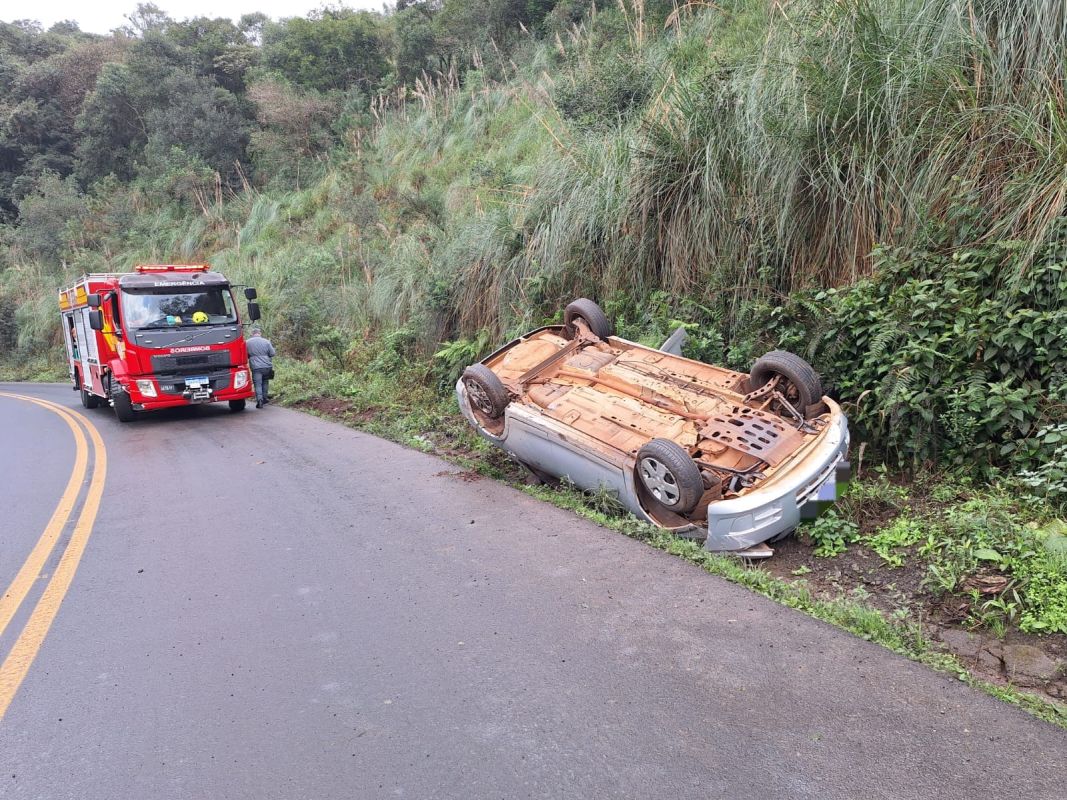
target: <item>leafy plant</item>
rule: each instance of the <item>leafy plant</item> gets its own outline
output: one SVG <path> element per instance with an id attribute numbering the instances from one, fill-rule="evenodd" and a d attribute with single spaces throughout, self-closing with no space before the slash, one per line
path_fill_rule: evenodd
<path id="1" fill-rule="evenodd" d="M 876 533 L 865 538 L 865 543 L 886 562 L 893 567 L 899 567 L 903 566 L 907 549 L 921 541 L 926 533 L 927 526 L 922 522 L 907 515 L 902 515 Z"/>
<path id="2" fill-rule="evenodd" d="M 1067 423 L 1042 428 L 1037 434 L 1035 438 L 1041 442 L 1045 460 L 1030 469 L 1020 471 L 1018 478 L 1020 483 L 1028 489 L 1031 496 L 1043 500 L 1067 510 Z"/>
<path id="3" fill-rule="evenodd" d="M 816 556 L 825 558 L 839 555 L 845 551 L 848 545 L 856 541 L 858 537 L 858 527 L 854 522 L 840 517 L 835 509 L 831 509 L 817 518 L 813 523 L 804 527 L 804 532 L 811 538 Z"/>
<path id="4" fill-rule="evenodd" d="M 928 244 L 919 248 L 876 248 L 877 275 L 845 289 L 801 295 L 770 313 L 785 347 L 809 347 L 819 368 L 848 404 L 851 419 L 862 435 L 871 438 L 897 460 L 917 464 L 933 461 L 976 465 L 989 476 L 995 464 L 1045 472 L 1028 476 L 1036 489 L 1044 485 L 1041 473 L 1055 496 L 1058 471 L 1054 465 L 1064 457 L 1056 452 L 1062 443 L 1061 365 L 1067 360 L 1067 279 L 1058 238 L 1032 257 L 1014 241 L 998 241 L 982 247 L 960 247 L 952 241 L 959 228 L 933 227 Z"/>
<path id="5" fill-rule="evenodd" d="M 438 379 L 438 384 L 443 387 L 451 387 L 465 368 L 475 362 L 489 350 L 491 345 L 491 337 L 488 331 L 482 330 L 472 339 L 462 338 L 446 343 L 434 353 L 434 372 Z"/>
<path id="6" fill-rule="evenodd" d="M 316 353 L 322 356 L 328 356 L 335 361 L 337 368 L 345 369 L 345 356 L 348 346 L 343 333 L 335 326 L 329 325 L 323 327 L 311 340 Z"/>

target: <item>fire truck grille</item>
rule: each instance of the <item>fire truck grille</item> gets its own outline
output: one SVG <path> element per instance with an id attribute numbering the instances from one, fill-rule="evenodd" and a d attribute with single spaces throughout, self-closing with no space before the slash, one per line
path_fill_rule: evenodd
<path id="1" fill-rule="evenodd" d="M 185 355 L 161 355 L 152 357 L 152 370 L 158 374 L 189 374 L 221 367 L 229 367 L 230 356 L 227 351 L 213 352 L 196 353 Z"/>

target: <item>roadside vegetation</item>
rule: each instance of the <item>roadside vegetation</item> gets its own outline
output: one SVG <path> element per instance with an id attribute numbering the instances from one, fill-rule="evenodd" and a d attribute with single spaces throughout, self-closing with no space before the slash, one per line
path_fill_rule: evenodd
<path id="1" fill-rule="evenodd" d="M 806 611 L 832 616 L 837 603 L 866 610 L 844 626 L 913 655 L 932 651 L 931 636 L 944 640 L 976 674 L 1063 696 L 1063 672 L 1041 679 L 1017 670 L 1021 646 L 1067 664 L 1067 61 L 1067 11 L 1061 1 L 942 0 L 720 0 L 716 2 L 401 2 L 391 14 L 326 10 L 305 19 L 173 20 L 141 5 L 126 32 L 99 38 L 65 27 L 0 24 L 0 378 L 62 376 L 53 289 L 82 272 L 124 270 L 138 262 L 204 260 L 259 290 L 267 332 L 289 358 L 278 368 L 281 398 L 508 480 L 522 480 L 512 464 L 480 442 L 457 414 L 449 391 L 461 369 L 518 332 L 557 317 L 570 298 L 595 297 L 627 338 L 657 345 L 679 324 L 690 332 L 686 355 L 743 369 L 764 351 L 783 346 L 812 361 L 850 416 L 856 479 L 836 509 L 803 528 L 769 563 L 745 569 L 645 532 L 652 542 Z M 604 515 L 604 499 L 587 498 L 580 507 Z M 572 505 L 571 492 L 537 490 Z"/>

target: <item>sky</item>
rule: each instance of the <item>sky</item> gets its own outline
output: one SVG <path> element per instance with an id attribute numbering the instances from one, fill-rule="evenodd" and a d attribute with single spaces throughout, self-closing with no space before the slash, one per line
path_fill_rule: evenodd
<path id="1" fill-rule="evenodd" d="M 9 22 L 19 19 L 31 19 L 39 21 L 46 29 L 56 22 L 69 19 L 76 20 L 83 31 L 104 34 L 127 23 L 125 17 L 135 9 L 138 0 L 37 0 L 31 3 L 22 3 L 5 0 L 0 5 L 0 21 Z M 323 0 L 155 0 L 155 4 L 177 20 L 199 16 L 228 17 L 236 21 L 242 14 L 260 11 L 275 19 L 293 16 L 302 16 L 324 4 Z M 344 2 L 331 2 L 326 5 L 343 5 L 351 8 L 381 10 L 385 0 L 344 0 Z"/>

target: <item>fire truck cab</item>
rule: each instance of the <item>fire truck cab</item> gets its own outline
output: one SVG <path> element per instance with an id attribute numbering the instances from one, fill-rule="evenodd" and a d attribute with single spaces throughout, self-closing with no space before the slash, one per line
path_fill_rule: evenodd
<path id="1" fill-rule="evenodd" d="M 130 422 L 138 412 L 185 405 L 225 401 L 233 411 L 243 411 L 247 399 L 254 394 L 241 322 L 228 279 L 206 265 L 140 265 L 131 273 L 87 274 L 58 295 L 71 381 L 86 409 L 105 404 L 112 406 L 119 421 Z M 245 288 L 249 322 L 260 317 L 255 289 Z"/>

